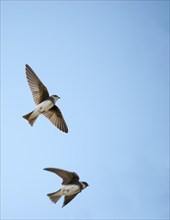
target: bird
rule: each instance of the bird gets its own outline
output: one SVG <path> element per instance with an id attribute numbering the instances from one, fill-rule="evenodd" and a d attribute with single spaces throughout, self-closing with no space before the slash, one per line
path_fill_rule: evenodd
<path id="1" fill-rule="evenodd" d="M 63 207 L 66 205 L 73 199 L 84 189 L 88 186 L 89 186 L 87 182 L 80 182 L 79 180 L 79 176 L 74 172 L 70 172 L 62 169 L 54 168 L 45 168 L 44 170 L 52 172 L 56 174 L 63 179 L 62 186 L 62 188 L 55 192 L 47 194 L 47 195 L 53 203 L 56 203 L 63 195 L 64 197 L 64 201 L 62 207 Z"/>
<path id="2" fill-rule="evenodd" d="M 56 95 L 49 96 L 49 93 L 46 87 L 38 77 L 33 70 L 27 63 L 25 66 L 26 73 L 26 77 L 33 96 L 34 101 L 36 105 L 36 108 L 31 112 L 23 116 L 24 119 L 28 120 L 29 123 L 32 127 L 33 125 L 40 114 L 42 114 L 52 122 L 57 128 L 66 133 L 68 133 L 68 128 L 63 116 L 60 110 L 55 104 L 58 99 L 60 99 L 60 97 Z"/>

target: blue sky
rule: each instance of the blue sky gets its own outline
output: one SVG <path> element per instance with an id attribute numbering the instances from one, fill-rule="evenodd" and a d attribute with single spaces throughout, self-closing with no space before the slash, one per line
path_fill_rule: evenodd
<path id="1" fill-rule="evenodd" d="M 1 1 L 1 8 L 1 219 L 8 219 L 169 219 L 169 125 L 168 107 L 169 93 L 169 1 Z M 50 94 L 58 94 L 61 98 L 57 104 L 62 112 L 69 128 L 69 133 L 65 134 L 56 129 L 45 117 L 40 116 L 32 128 L 21 116 L 34 109 L 35 105 L 25 75 L 25 63 L 31 66 L 49 90 Z M 45 194 L 58 190 L 62 180 L 53 174 L 42 170 L 47 167 L 55 167 L 77 172 L 81 180 L 87 182 L 90 186 L 77 196 L 72 202 L 62 209 L 62 199 L 55 206 Z"/>

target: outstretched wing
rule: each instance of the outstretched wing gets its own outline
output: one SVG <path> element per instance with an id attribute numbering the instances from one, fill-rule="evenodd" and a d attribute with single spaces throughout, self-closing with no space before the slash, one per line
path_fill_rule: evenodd
<path id="1" fill-rule="evenodd" d="M 63 180 L 62 184 L 64 185 L 77 183 L 79 181 L 79 177 L 75 172 L 71 172 L 64 170 L 56 168 L 47 168 L 43 169 L 54 173 L 61 177 Z"/>
<path id="2" fill-rule="evenodd" d="M 64 207 L 66 205 L 77 196 L 78 193 L 70 196 L 66 196 L 64 197 L 64 201 L 62 207 Z"/>
<path id="3" fill-rule="evenodd" d="M 27 63 L 26 65 L 26 75 L 28 82 L 30 88 L 33 96 L 34 101 L 36 104 L 37 105 L 48 98 L 49 96 L 49 94 L 47 88 L 45 86 L 38 77 L 32 69 Z"/>
<path id="4" fill-rule="evenodd" d="M 68 128 L 63 116 L 59 108 L 55 105 L 51 108 L 51 109 L 43 113 L 43 115 L 49 119 L 57 128 L 66 133 L 68 133 Z"/>

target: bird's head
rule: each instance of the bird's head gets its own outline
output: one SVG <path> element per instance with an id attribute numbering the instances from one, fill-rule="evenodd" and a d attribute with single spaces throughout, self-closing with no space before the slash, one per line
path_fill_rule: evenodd
<path id="1" fill-rule="evenodd" d="M 55 103 L 59 98 L 60 100 L 60 97 L 56 95 L 54 95 L 51 96 L 54 100 Z"/>
<path id="2" fill-rule="evenodd" d="M 87 182 L 81 182 L 83 189 L 84 189 L 88 186 L 89 186 Z"/>

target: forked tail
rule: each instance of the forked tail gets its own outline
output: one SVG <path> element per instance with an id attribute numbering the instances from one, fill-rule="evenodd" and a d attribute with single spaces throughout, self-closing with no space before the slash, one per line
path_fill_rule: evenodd
<path id="1" fill-rule="evenodd" d="M 29 123 L 32 127 L 34 123 L 38 117 L 37 115 L 35 118 L 29 119 L 31 115 L 33 112 L 33 111 L 23 116 L 24 119 L 28 120 Z"/>
<path id="2" fill-rule="evenodd" d="M 61 190 L 61 189 L 57 191 L 56 192 L 47 194 L 47 195 L 53 203 L 56 203 L 61 197 L 62 196 L 60 192 Z"/>

